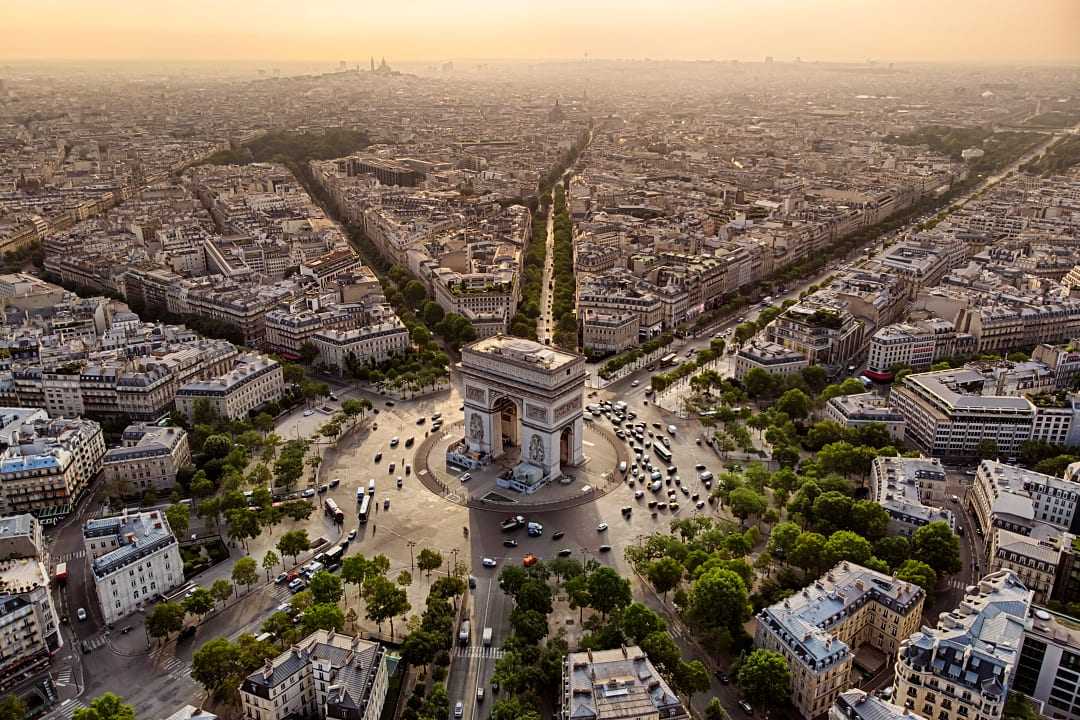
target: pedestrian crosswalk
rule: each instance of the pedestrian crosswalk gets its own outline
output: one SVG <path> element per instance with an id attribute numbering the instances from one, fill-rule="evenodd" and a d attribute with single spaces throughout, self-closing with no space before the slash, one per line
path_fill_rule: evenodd
<path id="1" fill-rule="evenodd" d="M 65 687 L 73 683 L 73 674 L 71 666 L 64 666 L 58 669 L 54 682 L 55 687 Z"/>
<path id="2" fill-rule="evenodd" d="M 274 586 L 271 592 L 271 597 L 278 602 L 284 602 L 293 595 L 287 586 L 282 585 L 280 586 Z"/>
<path id="3" fill-rule="evenodd" d="M 104 634 L 100 634 L 85 640 L 84 639 L 83 644 L 87 651 L 92 651 L 104 646 L 107 642 L 107 638 Z"/>
<path id="4" fill-rule="evenodd" d="M 460 647 L 454 648 L 454 655 L 458 657 L 501 659 L 504 654 L 504 649 L 488 646 L 474 646 Z"/>
<path id="5" fill-rule="evenodd" d="M 959 579 L 954 578 L 950 578 L 947 583 L 948 587 L 959 590 L 964 590 L 968 585 L 968 584 Z"/>
<path id="6" fill-rule="evenodd" d="M 176 679 L 181 679 L 190 678 L 191 668 L 191 663 L 176 657 L 173 657 L 166 660 L 161 667 L 161 671 L 170 677 Z"/>
<path id="7" fill-rule="evenodd" d="M 54 562 L 58 563 L 65 562 L 69 562 L 73 560 L 83 558 L 86 554 L 84 549 L 72 552 L 59 554 L 53 557 Z"/>
<path id="8" fill-rule="evenodd" d="M 79 699 L 66 699 L 59 704 L 55 709 L 46 716 L 50 720 L 59 720 L 63 718 L 70 720 L 76 711 L 87 706 Z"/>

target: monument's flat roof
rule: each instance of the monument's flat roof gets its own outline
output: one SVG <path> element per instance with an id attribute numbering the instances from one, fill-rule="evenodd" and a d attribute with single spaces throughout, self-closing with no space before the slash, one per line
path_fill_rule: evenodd
<path id="1" fill-rule="evenodd" d="M 547 346 L 535 341 L 518 337 L 495 335 L 477 341 L 467 346 L 463 350 L 532 364 L 548 370 L 556 369 L 573 363 L 579 359 L 579 355 Z"/>

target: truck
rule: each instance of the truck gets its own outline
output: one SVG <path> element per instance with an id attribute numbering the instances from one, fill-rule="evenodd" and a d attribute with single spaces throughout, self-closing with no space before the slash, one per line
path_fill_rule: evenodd
<path id="1" fill-rule="evenodd" d="M 503 521 L 500 526 L 503 532 L 507 532 L 515 530 L 525 524 L 525 518 L 520 515 L 515 515 Z"/>
<path id="2" fill-rule="evenodd" d="M 470 622 L 466 620 L 461 623 L 458 635 L 458 639 L 459 645 L 465 646 L 468 645 L 470 637 Z"/>
<path id="3" fill-rule="evenodd" d="M 485 627 L 483 631 L 482 641 L 484 646 L 490 646 L 492 643 L 492 638 L 493 632 L 491 627 Z"/>
<path id="4" fill-rule="evenodd" d="M 57 564 L 55 569 L 54 580 L 56 584 L 62 584 L 66 581 L 68 574 L 67 565 L 65 561 Z"/>

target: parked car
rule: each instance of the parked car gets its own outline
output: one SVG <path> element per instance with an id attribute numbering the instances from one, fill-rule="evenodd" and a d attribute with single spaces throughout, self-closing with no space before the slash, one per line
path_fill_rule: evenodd
<path id="1" fill-rule="evenodd" d="M 79 621 L 83 621 L 87 620 L 88 615 L 84 608 L 81 607 L 77 609 L 76 616 Z"/>
<path id="2" fill-rule="evenodd" d="M 275 581 L 276 584 L 283 584 L 287 581 L 288 577 L 288 573 L 283 573 L 277 574 Z"/>
<path id="3" fill-rule="evenodd" d="M 558 530 L 552 534 L 552 540 L 556 540 L 560 539 L 565 536 L 564 535 L 564 531 Z"/>
<path id="4" fill-rule="evenodd" d="M 312 497 L 316 494 L 315 489 L 311 488 L 306 488 L 300 495 L 305 498 Z"/>
<path id="5" fill-rule="evenodd" d="M 605 522 L 603 522 L 597 525 L 597 532 L 603 532 L 607 530 L 609 525 Z"/>
<path id="6" fill-rule="evenodd" d="M 600 553 L 605 553 L 610 551 L 611 549 L 611 545 L 605 544 L 601 544 L 598 549 Z"/>

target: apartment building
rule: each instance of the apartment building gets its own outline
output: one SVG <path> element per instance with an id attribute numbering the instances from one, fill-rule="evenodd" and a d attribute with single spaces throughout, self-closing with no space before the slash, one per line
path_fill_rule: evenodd
<path id="1" fill-rule="evenodd" d="M 665 327 L 664 304 L 659 296 L 649 290 L 639 288 L 635 279 L 625 271 L 612 271 L 603 275 L 592 276 L 578 284 L 578 312 L 582 315 L 590 310 L 601 312 L 628 312 L 637 314 L 639 321 L 639 340 L 647 340 L 659 336 Z"/>
<path id="2" fill-rule="evenodd" d="M 810 364 L 805 355 L 798 351 L 790 349 L 777 343 L 755 338 L 739 348 L 735 355 L 735 363 L 734 376 L 738 379 L 742 380 L 750 370 L 756 368 L 773 375 L 787 376 L 799 373 Z"/>
<path id="3" fill-rule="evenodd" d="M 178 469 L 191 464 L 191 454 L 186 430 L 178 427 L 163 427 L 142 423 L 129 425 L 123 432 L 120 447 L 111 448 L 105 453 L 102 463 L 102 481 L 109 487 L 121 486 L 126 496 L 141 495 L 151 488 L 156 492 L 168 492 L 174 487 Z"/>
<path id="4" fill-rule="evenodd" d="M 1040 607 L 1031 607 L 1030 623 L 1025 633 L 1023 644 L 1017 664 L 1012 689 L 1032 699 L 1040 716 L 1054 720 L 1077 720 L 1080 716 L 1080 620 Z"/>
<path id="5" fill-rule="evenodd" d="M 829 720 L 926 720 L 921 716 L 913 713 L 908 709 L 894 704 L 857 688 L 853 688 L 840 693 L 829 711 Z"/>
<path id="6" fill-rule="evenodd" d="M 887 399 L 875 393 L 870 392 L 833 397 L 825 405 L 821 414 L 827 419 L 832 420 L 845 427 L 852 428 L 880 425 L 885 428 L 891 438 L 902 442 L 905 436 L 906 422 L 901 414 L 889 404 Z"/>
<path id="7" fill-rule="evenodd" d="M 895 667 L 895 700 L 925 717 L 941 720 L 1000 720 L 1013 679 L 1027 627 L 1032 594 L 1013 572 L 1002 570 L 988 575 L 969 591 L 956 609 L 942 614 L 935 628 L 923 627 L 901 643 Z"/>
<path id="8" fill-rule="evenodd" d="M 582 331 L 582 346 L 587 351 L 606 353 L 615 353 L 639 345 L 639 314 L 623 311 L 602 311 L 588 308 L 582 315 L 581 321 Z"/>
<path id="9" fill-rule="evenodd" d="M 580 718 L 593 718 L 597 720 L 623 720 L 627 718 L 653 718 L 669 720 L 688 720 L 690 714 L 641 648 L 635 645 L 615 649 L 569 653 L 564 659 L 562 671 L 562 694 L 557 720 L 576 720 Z"/>
<path id="10" fill-rule="evenodd" d="M 0 561 L 0 692 L 23 682 L 27 673 L 33 674 L 48 668 L 51 656 L 63 646 L 60 624 L 51 597 L 47 572 L 43 564 L 36 555 L 11 558 Z M 4 540 L 4 527 L 0 524 L 0 543 Z"/>
<path id="11" fill-rule="evenodd" d="M 200 380 L 182 385 L 176 392 L 176 409 L 190 418 L 194 418 L 196 405 L 205 401 L 219 417 L 235 420 L 246 417 L 250 412 L 270 402 L 280 399 L 284 390 L 283 370 L 279 363 L 266 356 L 250 353 L 239 357 L 231 370 L 208 380 Z"/>
<path id="12" fill-rule="evenodd" d="M 1064 445 L 1080 442 L 1080 425 L 1077 421 L 1080 403 L 1075 396 L 1037 392 L 1023 396 L 1025 383 L 1011 384 L 1008 370 L 996 372 L 969 367 L 908 375 L 900 386 L 893 389 L 889 400 L 906 421 L 906 438 L 925 454 L 941 457 L 973 457 L 978 455 L 981 441 L 993 441 L 1000 453 L 1007 456 L 1017 454 L 1022 443 L 1029 439 Z M 1049 374 L 1035 378 L 1039 389 L 1054 381 Z"/>
<path id="13" fill-rule="evenodd" d="M 888 382 L 893 378 L 892 367 L 906 366 L 917 372 L 927 371 L 936 360 L 956 354 L 956 334 L 952 323 L 944 319 L 933 318 L 910 323 L 901 323 L 885 326 L 876 331 L 869 341 L 866 375 L 877 382 Z"/>
<path id="14" fill-rule="evenodd" d="M 319 363 L 334 369 L 340 374 L 344 374 L 349 366 L 349 355 L 361 364 L 382 363 L 395 356 L 403 355 L 411 344 L 409 329 L 396 316 L 392 315 L 381 322 L 347 330 L 339 330 L 329 329 L 318 332 L 312 338 L 313 345 L 319 350 Z"/>
<path id="15" fill-rule="evenodd" d="M 1080 514 L 1077 510 L 1080 499 L 1080 484 L 1072 480 L 1051 476 L 991 460 L 983 460 L 978 466 L 972 487 L 967 496 L 969 508 L 983 533 L 989 533 L 992 528 L 1000 528 L 1024 535 L 1030 535 L 1037 524 L 1049 525 L 1056 530 L 1080 534 Z"/>
<path id="16" fill-rule="evenodd" d="M 829 711 L 839 694 L 851 686 L 854 650 L 867 642 L 887 656 L 893 654 L 900 645 L 920 624 L 925 592 L 917 586 L 849 562 L 844 561 L 798 593 L 758 612 L 754 646 L 777 651 L 787 659 L 791 670 L 791 702 L 804 718 L 815 718 Z"/>
<path id="17" fill-rule="evenodd" d="M 318 630 L 273 659 L 267 660 L 263 667 L 247 676 L 239 688 L 243 717 L 247 720 L 284 720 L 291 717 L 306 717 L 321 720 L 377 720 L 381 715 L 390 677 L 395 672 L 398 658 L 389 654 L 381 644 L 328 630 Z"/>
<path id="18" fill-rule="evenodd" d="M 87 556 L 91 559 L 91 568 L 104 623 L 111 624 L 143 607 L 153 600 L 184 582 L 183 565 L 177 540 L 171 530 L 163 512 L 156 510 L 142 512 L 126 510 L 119 515 L 89 520 L 83 525 L 83 541 Z"/>
<path id="19" fill-rule="evenodd" d="M 802 302 L 791 306 L 769 324 L 766 332 L 768 340 L 803 355 L 810 364 L 830 365 L 836 367 L 846 365 L 862 351 L 863 324 L 842 307 L 832 304 L 822 304 L 809 298 Z"/>
<path id="20" fill-rule="evenodd" d="M 946 478 L 945 469 L 937 458 L 878 457 L 872 462 L 870 478 L 870 497 L 886 510 L 890 517 L 888 532 L 892 535 L 912 536 L 917 529 L 932 522 L 943 521 L 954 529 L 956 523 L 953 512 L 942 506 L 945 502 L 944 489 Z"/>
<path id="21" fill-rule="evenodd" d="M 43 542 L 41 523 L 32 515 L 28 513 L 17 515 L 12 515 L 0 518 L 0 561 L 15 558 L 40 557 L 45 549 Z"/>
<path id="22" fill-rule="evenodd" d="M 1 408 L 0 416 L 12 417 L 25 416 L 28 420 L 0 442 L 3 449 L 0 455 L 0 514 L 32 513 L 39 519 L 50 523 L 69 512 L 100 468 L 105 449 L 101 426 L 92 420 L 59 418 L 52 420 L 42 418 L 35 410 L 28 414 L 21 408 Z"/>

